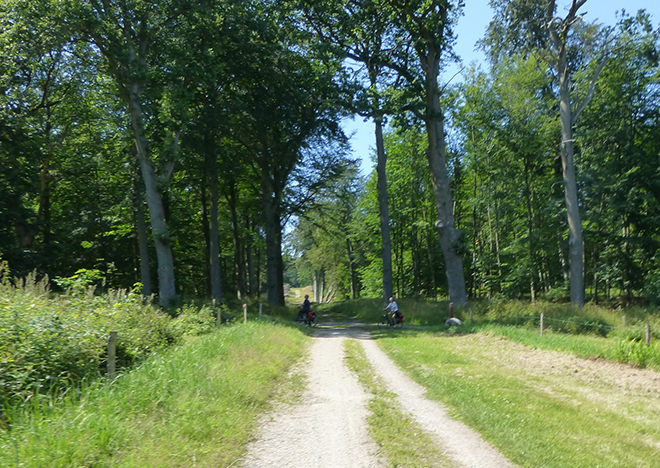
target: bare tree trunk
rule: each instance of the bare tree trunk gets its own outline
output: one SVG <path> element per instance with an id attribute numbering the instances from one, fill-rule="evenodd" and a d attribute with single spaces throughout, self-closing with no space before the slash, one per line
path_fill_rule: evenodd
<path id="1" fill-rule="evenodd" d="M 249 234 L 246 239 L 245 247 L 246 255 L 247 278 L 248 288 L 248 294 L 254 297 L 256 288 L 255 287 L 256 282 L 254 276 L 253 246 L 252 229 L 250 218 L 246 215 L 244 218 L 244 223 L 247 230 Z"/>
<path id="2" fill-rule="evenodd" d="M 201 206 L 201 222 L 205 245 L 204 255 L 205 261 L 205 270 L 206 274 L 205 281 L 205 294 L 210 296 L 212 295 L 211 288 L 211 266 L 210 243 L 210 234 L 207 197 L 207 189 L 208 181 L 206 177 L 202 177 L 201 184 L 200 198 Z"/>
<path id="3" fill-rule="evenodd" d="M 318 303 L 320 295 L 319 294 L 319 274 L 318 270 L 314 270 L 313 275 L 313 288 L 314 302 Z"/>
<path id="4" fill-rule="evenodd" d="M 246 297 L 245 272 L 244 264 L 242 260 L 242 254 L 240 228 L 238 220 L 237 209 L 238 197 L 236 191 L 236 186 L 234 181 L 230 181 L 229 183 L 227 200 L 229 205 L 231 215 L 234 250 L 235 276 L 237 279 L 236 283 L 237 287 L 238 297 L 242 298 Z"/>
<path id="5" fill-rule="evenodd" d="M 433 293 L 433 299 L 436 300 L 437 296 L 437 286 L 435 272 L 435 267 L 433 263 L 430 238 L 430 234 L 428 233 L 428 229 L 424 228 L 424 239 L 426 242 L 426 247 L 427 257 L 429 265 L 429 271 L 431 283 L 431 289 Z M 427 222 L 427 211 L 423 206 L 422 211 L 423 220 L 426 225 Z"/>
<path id="6" fill-rule="evenodd" d="M 173 305 L 177 298 L 174 271 L 174 264 L 170 239 L 170 235 L 165 217 L 163 202 L 158 186 L 155 172 L 152 164 L 150 150 L 143 126 L 143 120 L 142 107 L 137 98 L 138 93 L 135 85 L 129 85 L 129 107 L 131 122 L 135 137 L 137 150 L 142 176 L 145 186 L 145 192 L 147 203 L 149 208 L 151 225 L 158 263 L 159 298 L 161 304 L 165 307 Z"/>
<path id="7" fill-rule="evenodd" d="M 271 183 L 268 169 L 265 165 L 262 169 L 262 195 L 265 223 L 267 265 L 266 263 L 267 281 L 267 296 L 269 304 L 284 306 L 284 291 L 282 265 L 281 250 L 281 221 L 279 213 L 279 207 L 281 195 L 277 193 Z"/>
<path id="8" fill-rule="evenodd" d="M 583 258 L 583 243 L 581 217 L 579 209 L 577 183 L 574 156 L 570 97 L 567 62 L 559 66 L 563 69 L 560 75 L 560 116 L 562 137 L 561 154 L 563 179 L 569 231 L 570 300 L 572 304 L 582 307 L 584 303 Z M 563 61 L 567 60 L 564 56 Z"/>
<path id="9" fill-rule="evenodd" d="M 431 51 L 423 61 L 422 65 L 426 76 L 426 111 L 425 120 L 427 132 L 428 144 L 427 156 L 430 169 L 438 219 L 436 225 L 446 266 L 446 271 L 450 301 L 458 305 L 467 303 L 467 299 L 463 267 L 463 261 L 458 252 L 460 240 L 460 234 L 455 226 L 453 207 L 449 176 L 447 172 L 446 152 L 444 128 L 444 118 L 440 102 L 440 95 L 437 83 L 439 56 L 436 52 Z"/>
<path id="10" fill-rule="evenodd" d="M 350 289 L 351 299 L 356 299 L 356 295 L 355 278 L 352 251 L 351 243 L 349 237 L 346 237 L 346 244 L 348 261 Z"/>
<path id="11" fill-rule="evenodd" d="M 386 163 L 387 159 L 384 147 L 382 124 L 382 114 L 374 115 L 377 155 L 377 183 L 380 225 L 382 241 L 383 283 L 383 299 L 386 304 L 393 293 L 392 262 L 391 242 L 389 220 L 389 210 L 386 175 Z"/>
<path id="12" fill-rule="evenodd" d="M 209 226 L 209 254 L 210 274 L 211 296 L 218 302 L 222 302 L 221 270 L 220 261 L 219 230 L 219 224 L 218 220 L 219 212 L 219 202 L 218 179 L 217 160 L 215 155 L 208 155 L 208 169 L 209 167 L 208 180 L 210 201 Z"/>
<path id="13" fill-rule="evenodd" d="M 137 176 L 134 181 L 134 196 L 135 216 L 137 236 L 140 265 L 140 279 L 142 286 L 142 294 L 147 297 L 152 295 L 152 291 L 149 260 L 148 239 L 145 217 L 143 196 Z"/>

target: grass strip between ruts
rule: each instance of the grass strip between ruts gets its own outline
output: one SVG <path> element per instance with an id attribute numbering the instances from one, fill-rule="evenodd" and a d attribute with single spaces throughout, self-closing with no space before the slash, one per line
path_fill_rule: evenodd
<path id="1" fill-rule="evenodd" d="M 375 374 L 373 369 L 367 358 L 361 345 L 356 340 L 346 340 L 344 344 L 347 365 L 357 376 L 360 383 L 371 396 L 368 407 L 371 413 L 368 417 L 369 432 L 381 450 L 383 455 L 387 462 L 387 466 L 412 468 L 419 467 L 450 467 L 450 463 L 434 444 L 429 435 L 425 434 L 411 417 L 402 412 L 396 400 L 396 395 L 387 390 L 381 378 Z"/>
<path id="2" fill-rule="evenodd" d="M 223 329 L 151 358 L 138 368 L 118 377 L 113 383 L 105 382 L 83 390 L 79 396 L 52 407 L 35 408 L 17 421 L 10 431 L 0 434 L 0 467 L 70 467 L 74 466 L 171 467 L 206 467 L 228 466 L 240 460 L 259 415 L 265 411 L 275 390 L 280 389 L 287 383 L 287 371 L 303 354 L 308 338 L 295 328 L 265 323 L 251 323 Z"/>

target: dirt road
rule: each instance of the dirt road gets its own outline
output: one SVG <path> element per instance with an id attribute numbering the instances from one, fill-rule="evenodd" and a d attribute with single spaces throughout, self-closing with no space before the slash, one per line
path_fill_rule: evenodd
<path id="1" fill-rule="evenodd" d="M 425 390 L 406 376 L 378 347 L 366 332 L 354 327 L 340 328 L 326 326 L 317 328 L 307 369 L 308 386 L 299 405 L 282 407 L 264 419 L 256 439 L 250 443 L 243 467 L 248 468 L 272 467 L 311 468 L 376 467 L 387 466 L 386 461 L 379 458 L 378 448 L 368 434 L 366 418 L 368 413 L 365 407 L 368 397 L 344 362 L 343 340 L 353 338 L 361 342 L 372 365 L 391 391 L 399 396 L 401 407 L 412 416 L 456 467 L 493 468 L 514 466 L 470 428 L 448 417 L 446 409 L 440 404 L 424 398 Z"/>

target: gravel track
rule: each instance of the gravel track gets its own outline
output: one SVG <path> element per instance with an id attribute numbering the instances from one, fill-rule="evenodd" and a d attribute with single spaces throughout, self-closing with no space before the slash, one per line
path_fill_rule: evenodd
<path id="1" fill-rule="evenodd" d="M 435 401 L 430 400 L 425 397 L 426 389 L 412 380 L 394 364 L 384 352 L 379 348 L 374 340 L 368 339 L 363 339 L 362 344 L 368 359 L 376 371 L 385 382 L 389 390 L 397 395 L 400 406 L 413 417 L 422 429 L 434 439 L 438 448 L 453 462 L 455 467 L 486 468 L 512 468 L 516 466 L 490 445 L 476 432 L 464 424 L 451 418 L 443 405 Z"/>
<path id="2" fill-rule="evenodd" d="M 515 466 L 467 426 L 450 418 L 443 405 L 425 398 L 425 389 L 411 380 L 381 351 L 368 333 L 352 325 L 347 328 L 319 327 L 316 331 L 307 368 L 308 385 L 300 404 L 283 406 L 263 419 L 255 439 L 249 444 L 243 467 L 248 468 L 283 467 L 298 468 L 366 468 L 386 466 L 386 462 L 379 459 L 377 446 L 369 436 L 366 419 L 368 396 L 344 363 L 343 341 L 349 337 L 360 341 L 371 364 L 384 381 L 389 390 L 397 394 L 402 409 L 413 417 L 424 431 L 432 437 L 441 451 L 450 459 L 455 467 L 494 468 L 498 467 L 507 468 Z"/>
<path id="3" fill-rule="evenodd" d="M 345 365 L 343 343 L 347 335 L 344 329 L 318 328 L 313 339 L 310 360 L 307 369 L 307 388 L 302 397 L 302 403 L 295 406 L 284 406 L 263 421 L 256 439 L 248 445 L 248 452 L 243 466 L 247 468 L 340 468 L 344 467 L 367 468 L 382 466 L 378 462 L 376 445 L 368 435 L 366 418 L 368 413 L 366 406 L 368 397 L 354 376 Z"/>

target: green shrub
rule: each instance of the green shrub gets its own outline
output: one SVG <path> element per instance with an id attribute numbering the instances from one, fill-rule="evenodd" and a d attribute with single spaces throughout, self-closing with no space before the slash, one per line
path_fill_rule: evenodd
<path id="1" fill-rule="evenodd" d="M 627 340 L 618 339 L 616 345 L 613 358 L 621 362 L 628 363 L 633 363 L 640 367 L 646 367 L 650 365 L 656 367 L 660 366 L 660 347 L 656 344 L 652 344 L 648 347 L 643 341 Z"/>
<path id="2" fill-rule="evenodd" d="M 207 306 L 198 307 L 193 305 L 188 304 L 179 309 L 179 315 L 172 320 L 169 326 L 171 332 L 173 336 L 179 338 L 185 335 L 196 336 L 208 333 L 214 329 L 216 322 L 216 318 L 217 310 Z M 227 315 L 227 309 L 225 305 L 220 306 L 222 315 Z"/>
<path id="3" fill-rule="evenodd" d="M 211 331 L 215 325 L 215 312 L 209 307 L 182 306 L 174 319 L 144 299 L 139 291 L 111 291 L 103 295 L 95 295 L 93 287 L 82 287 L 90 281 L 98 281 L 94 275 L 81 274 L 71 280 L 66 293 L 57 295 L 50 293 L 47 278 L 38 281 L 34 274 L 22 280 L 8 278 L 6 264 L 0 261 L 0 422 L 3 408 L 20 405 L 31 399 L 63 392 L 85 380 L 93 380 L 104 374 L 107 363 L 107 338 L 110 331 L 118 332 L 117 351 L 117 367 L 121 369 L 141 361 L 153 353 L 181 340 L 184 335 L 197 335 Z"/>

